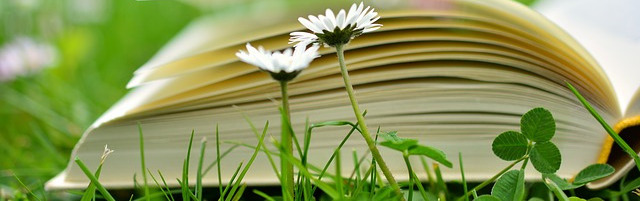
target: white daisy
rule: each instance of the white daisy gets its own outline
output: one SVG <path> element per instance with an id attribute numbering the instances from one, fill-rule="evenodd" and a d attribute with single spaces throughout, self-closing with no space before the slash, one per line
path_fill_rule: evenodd
<path id="1" fill-rule="evenodd" d="M 309 15 L 307 19 L 301 17 L 297 18 L 300 23 L 313 32 L 314 33 L 300 32 L 292 32 L 289 44 L 296 43 L 296 46 L 304 46 L 313 43 L 320 43 L 331 46 L 346 44 L 352 39 L 364 33 L 370 32 L 378 29 L 383 25 L 379 24 L 374 24 L 379 18 L 378 13 L 368 6 L 365 9 L 362 2 L 358 5 L 354 3 L 350 8 L 348 13 L 343 9 L 340 10 L 336 16 L 331 9 L 327 9 L 324 15 L 312 16 L 314 15 Z"/>
<path id="2" fill-rule="evenodd" d="M 265 50 L 261 45 L 256 49 L 248 43 L 246 44 L 247 52 L 241 50 L 236 53 L 236 56 L 242 61 L 258 67 L 262 70 L 269 72 L 273 78 L 279 81 L 288 81 L 294 78 L 316 58 L 319 57 L 318 50 L 319 46 L 314 45 L 307 49 L 306 46 L 296 46 L 294 50 L 288 48 L 281 52 L 277 51 L 273 52 Z"/>

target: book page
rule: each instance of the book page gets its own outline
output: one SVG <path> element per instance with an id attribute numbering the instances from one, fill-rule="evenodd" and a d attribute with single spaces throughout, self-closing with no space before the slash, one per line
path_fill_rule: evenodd
<path id="1" fill-rule="evenodd" d="M 553 140 L 561 149 L 563 156 L 588 156 L 584 157 L 567 157 L 557 174 L 566 177 L 572 176 L 576 171 L 593 162 L 600 149 L 603 133 L 593 131 L 600 126 L 573 102 L 564 97 L 538 87 L 509 83 L 453 78 L 421 77 L 366 85 L 357 89 L 363 105 L 371 113 L 367 117 L 372 126 L 379 126 L 385 130 L 397 130 L 402 136 L 415 138 L 431 146 L 440 147 L 449 155 L 460 152 L 464 154 L 466 163 L 478 165 L 465 170 L 468 180 L 478 181 L 493 176 L 496 166 L 506 166 L 507 162 L 500 160 L 491 153 L 491 141 L 496 134 L 508 130 L 518 130 L 520 115 L 530 109 L 532 105 L 541 105 L 553 112 L 558 124 L 557 137 Z M 243 122 L 243 111 L 258 126 L 269 120 L 269 132 L 277 138 L 280 122 L 274 103 L 265 100 L 238 106 L 240 108 L 224 107 L 161 115 L 138 119 L 145 135 L 146 163 L 149 169 L 161 171 L 167 178 L 178 178 L 181 173 L 179 163 L 184 159 L 190 131 L 195 131 L 195 140 L 205 136 L 209 139 L 215 139 L 213 130 L 219 124 L 220 140 L 255 144 L 255 137 L 247 123 Z M 106 143 L 120 154 L 109 156 L 111 161 L 139 161 L 137 135 L 129 135 L 138 131 L 137 123 L 133 120 L 95 128 L 75 154 L 93 168 L 98 162 L 102 147 Z M 302 134 L 307 116 L 312 123 L 338 119 L 353 120 L 353 114 L 349 112 L 348 100 L 341 88 L 320 95 L 300 96 L 292 99 L 292 123 L 298 134 Z M 327 159 L 331 151 L 347 131 L 347 126 L 313 130 L 310 164 L 322 165 Z M 131 175 L 140 168 L 138 163 L 110 163 L 109 168 L 103 169 L 101 183 L 113 187 L 131 187 Z M 270 168 L 253 168 L 243 182 L 250 184 L 274 184 L 277 179 Z M 397 152 L 381 150 L 383 155 L 390 159 L 394 173 L 400 176 L 406 170 Z M 252 149 L 238 148 L 223 160 L 224 164 L 237 164 L 246 159 Z M 71 166 L 65 182 L 86 185 L 87 179 L 76 166 Z M 345 153 L 355 149 L 360 153 L 365 153 L 366 145 L 354 135 L 344 146 Z M 455 164 L 453 169 L 442 169 L 446 180 L 459 179 L 459 170 Z M 223 167 L 223 179 L 228 180 L 236 167 L 229 165 Z M 213 174 L 204 178 L 204 184 L 214 185 L 217 177 Z M 214 142 L 208 144 L 206 156 L 214 156 Z M 528 179 L 540 178 L 532 167 L 527 174 Z M 511 74 L 494 74 L 505 79 L 512 79 L 518 77 Z M 264 157 L 259 157 L 255 164 L 268 164 Z M 205 164 L 209 164 L 215 157 L 205 157 Z M 226 150 L 232 144 L 222 143 L 222 150 Z M 345 163 L 343 167 L 345 172 L 353 165 Z M 479 69 L 476 74 L 492 72 Z M 195 168 L 197 160 L 192 160 L 191 168 Z M 168 180 L 169 185 L 178 185 L 175 181 Z M 359 79 L 356 72 L 353 79 Z M 195 152 L 191 157 L 198 158 Z M 487 75 L 476 75 L 481 78 Z"/>
<path id="2" fill-rule="evenodd" d="M 625 114 L 625 117 L 631 117 L 640 116 L 640 89 L 638 89 L 633 97 L 630 102 Z"/>
<path id="3" fill-rule="evenodd" d="M 537 10 L 564 29 L 589 51 L 603 68 L 610 80 L 618 97 L 618 101 L 622 111 L 626 111 L 635 92 L 640 86 L 639 74 L 640 76 L 640 45 L 640 14 L 637 10 L 640 6 L 640 1 L 632 0 L 619 0 L 603 2 L 596 0 L 546 0 L 535 6 Z"/>

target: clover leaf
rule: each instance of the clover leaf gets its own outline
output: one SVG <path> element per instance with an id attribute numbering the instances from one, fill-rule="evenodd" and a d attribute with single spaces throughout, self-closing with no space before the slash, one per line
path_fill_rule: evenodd
<path id="1" fill-rule="evenodd" d="M 521 126 L 521 132 L 529 139 L 535 142 L 545 142 L 551 140 L 555 133 L 556 127 L 555 121 L 551 113 L 547 110 L 543 108 L 534 108 L 523 115 L 520 122 Z"/>
<path id="2" fill-rule="evenodd" d="M 561 160 L 561 155 L 559 149 L 551 142 L 539 142 L 535 143 L 530 153 L 530 158 L 531 162 L 536 170 L 541 173 L 554 173 L 560 168 Z"/>
<path id="3" fill-rule="evenodd" d="M 522 158 L 526 154 L 528 146 L 528 142 L 526 137 L 524 135 L 514 131 L 508 131 L 501 134 L 495 138 L 492 144 L 492 149 L 494 154 L 500 158 L 507 161 L 511 161 L 516 160 Z"/>

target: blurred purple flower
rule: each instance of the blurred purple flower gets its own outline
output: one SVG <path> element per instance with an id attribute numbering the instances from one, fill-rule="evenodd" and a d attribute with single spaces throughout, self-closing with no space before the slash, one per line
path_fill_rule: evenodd
<path id="1" fill-rule="evenodd" d="M 56 62 L 57 54 L 55 48 L 48 44 L 44 43 L 39 43 L 28 37 L 18 37 L 11 41 L 3 45 L 0 48 L 0 82 L 15 80 L 19 76 L 27 75 L 38 72 L 44 68 L 53 66 Z"/>

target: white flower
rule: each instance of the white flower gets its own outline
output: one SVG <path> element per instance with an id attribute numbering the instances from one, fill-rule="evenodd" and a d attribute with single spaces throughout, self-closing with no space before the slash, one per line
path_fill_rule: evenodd
<path id="1" fill-rule="evenodd" d="M 101 157 L 100 164 L 103 164 L 107 157 L 113 152 L 115 151 L 110 149 L 109 149 L 107 145 L 105 143 L 105 147 L 103 153 Z"/>
<path id="2" fill-rule="evenodd" d="M 18 37 L 10 42 L 0 47 L 0 82 L 13 80 L 20 76 L 38 72 L 42 69 L 55 65 L 57 58 L 57 53 L 54 47 L 46 43 L 40 43 L 31 38 L 22 36 L 23 37 Z"/>
<path id="3" fill-rule="evenodd" d="M 383 25 L 379 24 L 374 24 L 379 18 L 378 13 L 368 6 L 365 8 L 362 2 L 358 5 L 354 3 L 350 8 L 348 13 L 343 9 L 340 10 L 336 16 L 331 9 L 327 9 L 324 15 L 312 16 L 314 15 L 309 15 L 307 19 L 301 17 L 297 18 L 300 23 L 313 32 L 313 34 L 305 32 L 292 32 L 289 44 L 290 43 L 298 43 L 294 46 L 305 46 L 312 43 L 322 43 L 331 46 L 346 44 L 352 39 L 364 33 L 370 32 L 378 29 Z"/>
<path id="4" fill-rule="evenodd" d="M 320 46 L 314 45 L 307 49 L 306 46 L 296 46 L 294 50 L 288 48 L 281 52 L 277 51 L 273 52 L 265 50 L 261 45 L 257 49 L 250 45 L 252 44 L 246 43 L 247 52 L 241 50 L 236 53 L 236 56 L 242 61 L 256 66 L 262 70 L 269 72 L 274 79 L 281 81 L 288 81 L 294 78 L 316 58 L 319 57 L 317 51 Z"/>

